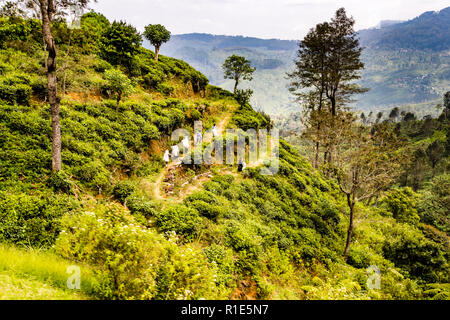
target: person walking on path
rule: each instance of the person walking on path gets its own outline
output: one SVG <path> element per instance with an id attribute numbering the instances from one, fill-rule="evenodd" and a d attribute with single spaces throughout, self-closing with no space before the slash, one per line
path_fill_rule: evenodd
<path id="1" fill-rule="evenodd" d="M 166 150 L 164 154 L 163 158 L 164 162 L 165 160 L 166 166 L 167 167 L 170 161 L 170 157 L 169 150 Z"/>
<path id="2" fill-rule="evenodd" d="M 239 158 L 238 167 L 238 172 L 242 172 L 244 169 L 245 171 L 246 165 L 245 161 L 241 158 L 240 160 Z"/>
<path id="3" fill-rule="evenodd" d="M 202 139 L 202 135 L 201 131 L 197 131 L 195 137 L 195 142 L 196 146 L 197 144 L 201 143 Z"/>
<path id="4" fill-rule="evenodd" d="M 178 145 L 174 145 L 173 147 L 172 145 L 172 155 L 173 161 L 174 161 L 178 160 L 179 156 L 179 149 Z"/>
<path id="5" fill-rule="evenodd" d="M 214 123 L 212 129 L 213 138 L 217 137 L 218 135 L 218 129 L 216 125 L 216 123 Z"/>
<path id="6" fill-rule="evenodd" d="M 188 154 L 190 147 L 190 142 L 188 136 L 185 136 L 183 140 L 182 139 L 182 144 L 184 149 L 184 153 L 185 155 Z"/>

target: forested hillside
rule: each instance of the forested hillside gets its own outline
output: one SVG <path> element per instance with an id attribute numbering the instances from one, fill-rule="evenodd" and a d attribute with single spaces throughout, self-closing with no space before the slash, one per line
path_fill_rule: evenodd
<path id="1" fill-rule="evenodd" d="M 359 110 L 376 111 L 399 106 L 422 116 L 430 114 L 438 116 L 437 112 L 425 102 L 436 102 L 450 87 L 450 47 L 449 40 L 450 20 L 449 15 L 450 7 L 437 12 L 427 12 L 416 18 L 406 22 L 387 23 L 381 24 L 379 28 L 358 31 L 364 51 L 362 59 L 366 66 L 361 81 L 362 86 L 372 88 L 369 92 L 357 97 L 357 101 L 353 106 Z M 232 88 L 231 83 L 223 79 L 220 69 L 221 64 L 226 56 L 234 53 L 245 56 L 257 69 L 252 87 L 255 92 L 253 105 L 271 114 L 278 115 L 298 110 L 298 106 L 288 94 L 288 83 L 285 74 L 292 71 L 298 41 L 274 40 L 226 36 L 216 36 L 205 34 L 174 35 L 171 41 L 162 49 L 166 54 L 185 60 L 204 73 L 212 83 L 228 89 Z"/>
<path id="2" fill-rule="evenodd" d="M 271 166 L 269 161 L 252 162 L 241 172 L 236 164 L 189 164 L 163 161 L 164 151 L 180 143 L 169 138 L 175 129 L 185 128 L 193 134 L 195 121 L 202 121 L 205 138 L 199 148 L 203 150 L 218 140 L 227 141 L 226 128 L 270 129 L 273 124 L 269 116 L 254 110 L 249 103 L 238 95 L 211 85 L 206 77 L 186 62 L 163 55 L 156 60 L 155 52 L 142 47 L 142 35 L 131 25 L 121 21 L 109 21 L 100 13 L 90 12 L 83 15 L 78 28 L 72 28 L 63 18 L 55 18 L 50 28 L 57 48 L 57 85 L 62 147 L 62 170 L 52 170 L 53 141 L 51 95 L 47 88 L 48 52 L 44 51 L 41 21 L 22 12 L 3 8 L 0 26 L 0 299 L 422 299 L 446 299 L 450 298 L 448 204 L 448 105 L 439 120 L 431 120 L 426 133 L 418 132 L 422 122 L 399 123 L 388 128 L 402 139 L 412 139 L 413 143 L 402 145 L 400 152 L 425 140 L 431 144 L 438 141 L 442 156 L 433 163 L 433 171 L 427 167 L 418 187 L 409 175 L 383 189 L 371 198 L 355 205 L 355 227 L 350 251 L 344 256 L 349 219 L 348 199 L 331 173 L 313 166 L 307 156 L 282 139 L 279 143 L 279 171 L 273 175 L 262 175 L 261 167 Z M 266 49 L 273 53 L 259 59 L 256 66 L 269 72 L 279 68 L 278 43 Z M 381 286 L 374 289 L 368 285 L 368 268 L 376 265 L 381 275 Z M 80 287 L 67 287 L 67 270 L 80 270 Z M 206 130 L 217 126 L 217 137 L 208 137 Z"/>

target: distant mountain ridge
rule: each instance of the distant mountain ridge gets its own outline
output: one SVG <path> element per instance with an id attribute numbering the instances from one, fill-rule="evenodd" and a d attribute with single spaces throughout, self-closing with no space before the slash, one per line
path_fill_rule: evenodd
<path id="1" fill-rule="evenodd" d="M 204 42 L 205 45 L 209 45 L 213 44 L 216 48 L 243 47 L 248 47 L 253 48 L 264 47 L 270 50 L 291 50 L 296 48 L 298 41 L 294 40 L 267 39 L 263 39 L 252 37 L 238 36 L 216 35 L 209 34 L 205 33 L 193 33 L 189 34 L 173 35 L 179 41 L 195 41 Z"/>
<path id="2" fill-rule="evenodd" d="M 397 24 L 405 22 L 404 20 L 382 20 L 376 28 L 383 28 L 391 26 Z"/>
<path id="3" fill-rule="evenodd" d="M 450 6 L 438 12 L 430 11 L 423 14 L 411 20 L 400 23 L 390 23 L 386 24 L 379 29 L 369 29 L 359 31 L 362 45 L 378 49 L 413 49 L 439 51 L 450 49 Z"/>
<path id="4" fill-rule="evenodd" d="M 362 45 L 365 49 L 362 58 L 366 65 L 361 82 L 364 86 L 371 88 L 369 92 L 359 97 L 355 106 L 361 109 L 378 109 L 401 105 L 422 103 L 438 99 L 450 86 L 450 6 L 438 12 L 427 12 L 409 21 L 382 21 L 377 28 L 362 30 L 358 32 Z M 239 36 L 214 35 L 203 33 L 173 35 L 171 40 L 161 48 L 162 54 L 185 60 L 208 77 L 211 83 L 232 90 L 232 81 L 223 79 L 222 62 L 231 54 L 244 55 L 257 69 L 252 83 L 243 83 L 244 87 L 251 87 L 255 93 L 252 103 L 255 108 L 274 114 L 282 114 L 286 112 L 298 110 L 298 106 L 293 100 L 287 89 L 286 73 L 292 70 L 299 41 L 291 40 L 267 39 Z"/>

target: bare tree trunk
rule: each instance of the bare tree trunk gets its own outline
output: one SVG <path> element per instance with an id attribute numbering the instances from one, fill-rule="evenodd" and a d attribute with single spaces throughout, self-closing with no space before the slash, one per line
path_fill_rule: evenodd
<path id="1" fill-rule="evenodd" d="M 59 116 L 60 100 L 57 94 L 57 67 L 56 63 L 57 51 L 56 45 L 52 36 L 50 26 L 52 16 L 54 9 L 54 3 L 50 0 L 47 1 L 41 0 L 42 26 L 44 38 L 48 50 L 47 67 L 47 79 L 48 83 L 47 86 L 49 103 L 51 108 L 52 130 L 52 171 L 57 172 L 61 170 L 61 133 Z"/>
<path id="2" fill-rule="evenodd" d="M 121 98 L 121 94 L 119 94 L 117 95 L 116 106 L 116 112 L 120 111 L 119 110 L 119 106 Z"/>
<path id="3" fill-rule="evenodd" d="M 316 170 L 319 166 L 319 150 L 320 146 L 319 142 L 316 142 L 315 151 L 315 153 L 314 168 L 316 168 Z"/>
<path id="4" fill-rule="evenodd" d="M 335 147 L 336 146 L 332 145 L 331 144 L 330 149 L 328 153 L 328 163 L 332 164 L 333 162 L 333 155 L 335 151 Z"/>
<path id="5" fill-rule="evenodd" d="M 408 183 L 408 176 L 409 178 L 407 170 L 409 169 L 405 169 L 405 173 L 404 178 L 403 186 L 406 187 Z"/>
<path id="6" fill-rule="evenodd" d="M 336 99 L 334 95 L 334 94 L 330 97 L 331 105 L 331 113 L 332 117 L 331 122 L 332 130 L 335 130 L 336 127 L 335 118 L 337 114 Z M 328 159 L 328 163 L 333 164 L 334 159 L 334 155 L 336 148 L 335 143 L 333 140 L 329 148 Z"/>
<path id="7" fill-rule="evenodd" d="M 44 64 L 46 71 L 48 67 L 47 54 L 47 45 L 45 41 L 45 37 L 43 37 L 43 48 L 44 54 L 43 52 Z"/>
<path id="8" fill-rule="evenodd" d="M 236 94 L 239 81 L 240 80 L 235 80 L 234 92 L 232 93 Z"/>
<path id="9" fill-rule="evenodd" d="M 354 208 L 355 204 L 351 194 L 347 194 L 347 200 L 350 211 L 350 220 L 348 229 L 347 234 L 346 246 L 344 252 L 344 261 L 347 262 L 349 251 L 353 233 L 353 228 L 354 212 Z"/>
<path id="10" fill-rule="evenodd" d="M 160 48 L 159 46 L 155 46 L 155 61 L 158 61 L 159 57 L 159 52 Z"/>

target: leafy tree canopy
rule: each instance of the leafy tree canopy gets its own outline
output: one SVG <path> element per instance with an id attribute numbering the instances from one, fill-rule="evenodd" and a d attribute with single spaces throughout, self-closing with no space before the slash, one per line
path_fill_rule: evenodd
<path id="1" fill-rule="evenodd" d="M 252 67 L 250 62 L 245 57 L 236 55 L 232 55 L 226 59 L 223 65 L 224 75 L 224 79 L 231 79 L 235 80 L 234 94 L 236 93 L 237 87 L 241 79 L 251 81 L 253 78 L 253 74 L 256 69 Z"/>
<path id="2" fill-rule="evenodd" d="M 139 51 L 142 41 L 142 37 L 132 25 L 127 24 L 123 21 L 114 21 L 108 29 L 103 34 L 100 41 L 101 43 L 101 54 L 102 58 L 114 65 L 121 65 L 130 68 L 132 63 L 133 58 Z"/>
<path id="3" fill-rule="evenodd" d="M 108 90 L 116 94 L 117 102 L 116 109 L 118 108 L 120 101 L 122 97 L 127 96 L 133 92 L 133 86 L 131 80 L 124 74 L 119 70 L 116 69 L 106 70 L 103 76 L 107 82 L 107 86 Z"/>
<path id="4" fill-rule="evenodd" d="M 144 35 L 146 39 L 150 41 L 150 42 L 155 48 L 155 60 L 159 60 L 158 59 L 159 50 L 162 44 L 170 40 L 171 34 L 163 25 L 158 24 L 154 24 L 154 25 L 151 24 L 145 27 Z"/>

